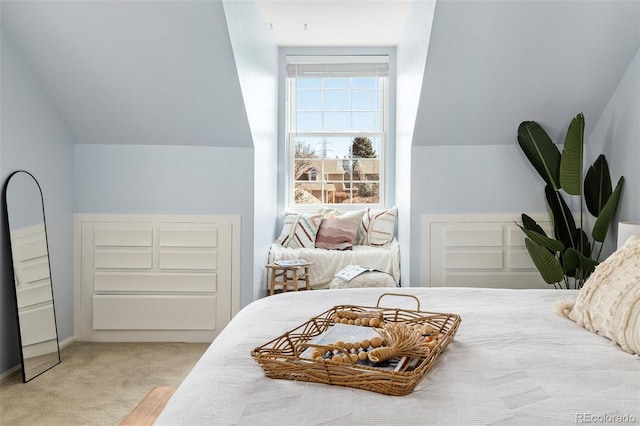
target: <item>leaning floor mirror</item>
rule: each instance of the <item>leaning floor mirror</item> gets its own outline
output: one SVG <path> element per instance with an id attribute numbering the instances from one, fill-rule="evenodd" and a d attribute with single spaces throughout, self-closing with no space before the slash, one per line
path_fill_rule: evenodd
<path id="1" fill-rule="evenodd" d="M 15 284 L 15 288 L 23 379 L 25 383 L 60 363 L 60 355 L 55 314 L 43 199 L 40 186 L 34 176 L 25 171 L 16 171 L 6 180 L 4 197 L 7 219 Z"/>

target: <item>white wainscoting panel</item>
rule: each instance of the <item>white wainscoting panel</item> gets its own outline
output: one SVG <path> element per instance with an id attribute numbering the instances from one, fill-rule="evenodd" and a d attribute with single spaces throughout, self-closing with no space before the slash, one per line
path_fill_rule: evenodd
<path id="1" fill-rule="evenodd" d="M 93 319 L 93 329 L 99 330 L 216 330 L 216 295 L 177 296 L 161 295 L 94 295 L 93 300 L 94 314 Z M 112 314 L 119 311 L 118 315 Z"/>
<path id="2" fill-rule="evenodd" d="M 477 215 L 422 215 L 422 254 L 421 286 L 521 288 L 550 288 L 540 276 L 532 262 L 525 247 L 523 233 L 515 223 L 520 223 L 521 214 L 481 214 Z M 548 235 L 552 235 L 552 226 L 546 213 L 530 215 L 545 231 Z"/>
<path id="3" fill-rule="evenodd" d="M 217 274 L 214 272 L 196 273 L 184 272 L 178 273 L 168 272 L 125 271 L 121 272 L 96 272 L 94 275 L 94 289 L 99 292 L 107 293 L 112 292 L 170 293 L 172 292 L 209 293 L 215 293 L 217 290 Z"/>
<path id="4" fill-rule="evenodd" d="M 108 341 L 211 341 L 239 309 L 239 234 L 240 221 L 239 216 L 101 215 L 75 215 L 76 311 L 76 336 L 78 340 Z"/>
<path id="5" fill-rule="evenodd" d="M 94 253 L 94 267 L 97 269 L 152 269 L 152 264 L 153 254 L 151 249 L 141 249 L 137 250 L 131 249 L 123 249 L 111 248 L 109 249 L 95 248 Z"/>
<path id="6" fill-rule="evenodd" d="M 170 269 L 189 270 L 196 269 L 200 270 L 213 271 L 217 269 L 218 252 L 214 249 L 186 249 L 182 250 L 172 249 L 171 250 L 160 248 L 159 255 L 159 268 L 163 270 Z"/>
<path id="7" fill-rule="evenodd" d="M 94 230 L 94 245 L 98 247 L 101 246 L 125 247 L 129 246 L 138 247 L 151 247 L 153 240 L 152 236 L 153 230 L 151 225 L 144 226 L 135 224 L 133 226 L 130 224 L 102 224 Z"/>

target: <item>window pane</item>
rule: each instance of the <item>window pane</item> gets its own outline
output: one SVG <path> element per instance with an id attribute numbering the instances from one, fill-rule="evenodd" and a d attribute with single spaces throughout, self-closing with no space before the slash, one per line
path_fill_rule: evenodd
<path id="1" fill-rule="evenodd" d="M 345 110 L 347 111 L 351 109 L 351 92 L 348 90 L 325 90 L 324 95 L 323 110 Z"/>
<path id="2" fill-rule="evenodd" d="M 379 91 L 375 90 L 355 90 L 352 95 L 353 97 L 353 103 L 352 108 L 355 110 L 379 111 Z"/>
<path id="3" fill-rule="evenodd" d="M 342 159 L 337 159 L 324 159 L 324 178 L 329 181 L 342 180 L 345 178 L 345 173 L 348 173 L 348 159 L 345 163 Z"/>
<path id="4" fill-rule="evenodd" d="M 353 139 L 349 137 L 326 137 L 327 153 L 326 158 L 336 158 L 336 157 L 341 159 L 350 157 L 351 153 L 351 146 L 353 142 Z"/>
<path id="5" fill-rule="evenodd" d="M 320 78 L 296 78 L 296 87 L 299 88 L 321 88 L 322 86 L 322 79 Z"/>
<path id="6" fill-rule="evenodd" d="M 349 78 L 338 78 L 332 77 L 334 78 L 324 78 L 324 87 L 327 88 L 350 88 L 351 86 L 351 79 Z"/>
<path id="7" fill-rule="evenodd" d="M 295 147 L 294 158 L 320 158 L 320 153 L 317 148 L 320 147 L 322 138 L 318 137 L 303 137 L 294 139 Z"/>
<path id="8" fill-rule="evenodd" d="M 295 159 L 294 162 L 294 179 L 297 181 L 318 181 L 322 179 L 322 164 L 320 159 Z"/>
<path id="9" fill-rule="evenodd" d="M 354 181 L 379 181 L 380 171 L 380 159 L 358 159 L 354 161 Z"/>
<path id="10" fill-rule="evenodd" d="M 346 131 L 351 129 L 350 121 L 350 112 L 325 112 L 324 115 L 324 130 L 335 131 Z"/>
<path id="11" fill-rule="evenodd" d="M 297 131 L 310 131 L 317 130 L 322 128 L 322 112 L 296 112 L 297 126 Z"/>
<path id="12" fill-rule="evenodd" d="M 381 124 L 379 118 L 379 113 L 375 112 L 353 112 L 353 130 L 366 131 L 381 131 Z"/>
<path id="13" fill-rule="evenodd" d="M 298 89 L 296 92 L 296 110 L 321 110 L 321 90 L 317 89 Z"/>
<path id="14" fill-rule="evenodd" d="M 351 153 L 354 158 L 378 158 L 380 155 L 379 150 L 380 138 L 374 137 L 361 137 L 363 136 L 354 138 L 351 142 Z"/>
<path id="15" fill-rule="evenodd" d="M 352 192 L 350 186 L 350 181 L 334 181 L 330 183 L 335 190 L 331 195 L 331 199 L 327 202 L 334 204 L 338 204 L 349 203 L 352 196 Z"/>
<path id="16" fill-rule="evenodd" d="M 299 183 L 295 183 L 294 192 L 294 204 L 318 204 L 322 203 L 322 183 L 301 183 L 297 182 Z"/>
<path id="17" fill-rule="evenodd" d="M 376 204 L 380 202 L 379 191 L 379 183 L 354 183 L 352 203 L 367 203 Z"/>
<path id="18" fill-rule="evenodd" d="M 352 84 L 353 88 L 378 88 L 379 86 L 379 80 L 381 80 L 377 77 L 357 77 L 352 79 Z"/>

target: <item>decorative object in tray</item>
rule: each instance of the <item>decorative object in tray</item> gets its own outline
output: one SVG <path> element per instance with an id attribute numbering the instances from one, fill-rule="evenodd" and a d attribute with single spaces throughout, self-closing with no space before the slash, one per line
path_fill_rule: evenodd
<path id="1" fill-rule="evenodd" d="M 313 318 L 296 328 L 254 349 L 251 354 L 270 378 L 305 381 L 344 386 L 397 396 L 409 394 L 430 369 L 444 348 L 451 342 L 462 320 L 457 314 L 420 311 L 420 301 L 412 295 L 385 293 L 379 297 L 375 307 L 348 305 L 338 305 Z M 417 310 L 381 307 L 379 302 L 386 296 L 412 297 L 417 304 Z"/>

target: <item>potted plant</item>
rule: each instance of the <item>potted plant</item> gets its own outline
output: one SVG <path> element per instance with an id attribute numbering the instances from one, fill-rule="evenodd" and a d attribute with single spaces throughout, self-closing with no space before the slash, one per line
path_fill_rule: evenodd
<path id="1" fill-rule="evenodd" d="M 583 181 L 584 117 L 581 112 L 571 121 L 565 139 L 562 153 L 540 125 L 532 121 L 523 121 L 518 128 L 518 142 L 525 155 L 545 182 L 545 195 L 553 225 L 554 237 L 547 236 L 543 229 L 529 216 L 522 214 L 522 225 L 518 225 L 526 235 L 525 244 L 531 258 L 545 282 L 559 288 L 581 288 L 598 263 L 602 248 L 621 194 L 625 177 L 621 177 L 613 191 L 607 162 L 604 155 L 600 155 L 588 170 Z M 576 224 L 576 217 L 565 201 L 565 195 L 580 198 L 579 224 Z M 595 219 L 590 238 L 585 230 L 584 206 Z M 600 246 L 596 251 L 596 241 Z"/>

